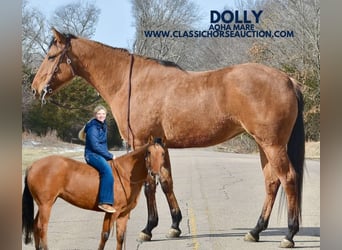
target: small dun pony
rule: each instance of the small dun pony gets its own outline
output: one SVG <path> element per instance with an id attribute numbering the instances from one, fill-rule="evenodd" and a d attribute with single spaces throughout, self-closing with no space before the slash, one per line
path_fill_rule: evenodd
<path id="1" fill-rule="evenodd" d="M 280 247 L 294 247 L 293 237 L 298 232 L 301 215 L 301 205 L 304 157 L 304 146 L 303 99 L 299 83 L 281 71 L 261 64 L 249 63 L 231 66 L 215 70 L 197 72 L 185 71 L 173 63 L 161 61 L 129 53 L 127 50 L 110 47 L 100 43 L 71 35 L 62 34 L 53 28 L 54 36 L 48 52 L 39 69 L 32 83 L 32 89 L 35 95 L 41 97 L 42 103 L 46 103 L 46 98 L 54 93 L 76 76 L 82 77 L 97 90 L 110 107 L 122 137 L 134 149 L 143 146 L 151 135 L 165 139 L 169 148 L 205 147 L 221 143 L 243 132 L 249 133 L 255 140 L 259 147 L 262 169 L 265 179 L 266 196 L 257 225 L 244 237 L 248 241 L 258 241 L 260 233 L 267 228 L 272 209 L 278 189 L 282 186 L 287 200 L 288 222 L 288 231 Z M 181 233 L 179 226 L 182 216 L 173 188 L 169 154 L 166 150 L 165 168 L 169 170 L 161 173 L 161 186 L 169 204 L 172 220 L 169 237 L 178 237 Z M 147 224 L 140 234 L 140 240 L 151 240 L 153 228 L 159 223 L 155 195 L 156 183 L 148 179 L 145 185 L 145 194 L 147 199 L 148 213 Z"/>
<path id="2" fill-rule="evenodd" d="M 89 210 L 100 211 L 97 207 L 98 199 L 97 201 L 99 186 L 99 174 L 94 168 L 82 162 L 61 156 L 56 155 L 52 155 L 36 161 L 27 169 L 22 200 L 22 225 L 25 245 L 32 241 L 32 232 L 34 236 L 35 248 L 47 250 L 47 233 L 48 225 L 51 209 L 57 198 L 61 198 L 70 203 L 78 207 Z M 114 222 L 116 222 L 116 228 L 117 250 L 122 249 L 127 222 L 131 210 L 136 206 L 143 184 L 148 177 L 154 180 L 164 166 L 165 151 L 166 147 L 161 139 L 156 138 L 155 140 L 151 139 L 149 143 L 134 151 L 110 161 L 112 168 L 115 181 L 114 188 L 115 208 L 117 212 L 113 214 L 105 213 L 100 243 L 98 249 L 104 249 L 106 241 L 109 237 Z M 33 200 L 37 203 L 38 210 L 34 219 L 34 205 Z"/>

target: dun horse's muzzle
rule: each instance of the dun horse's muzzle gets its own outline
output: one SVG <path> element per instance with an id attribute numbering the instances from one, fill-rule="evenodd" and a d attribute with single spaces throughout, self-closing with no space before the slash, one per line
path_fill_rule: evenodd
<path id="1" fill-rule="evenodd" d="M 42 104 L 46 104 L 46 99 L 45 99 L 47 95 L 52 94 L 53 90 L 49 84 L 48 84 L 40 91 L 33 87 L 31 87 L 32 94 L 34 97 L 35 98 L 40 98 L 42 103 Z"/>

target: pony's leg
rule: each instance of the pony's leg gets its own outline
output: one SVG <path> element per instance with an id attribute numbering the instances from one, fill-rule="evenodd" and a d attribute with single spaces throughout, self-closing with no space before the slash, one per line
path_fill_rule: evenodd
<path id="1" fill-rule="evenodd" d="M 292 165 L 288 157 L 286 146 L 275 145 L 263 147 L 266 155 L 269 161 L 271 167 L 271 171 L 279 178 L 282 186 L 285 192 L 287 200 L 288 212 L 288 233 L 283 240 L 279 246 L 285 248 L 290 248 L 294 247 L 294 243 L 293 238 L 295 234 L 299 231 L 299 225 L 300 207 L 299 200 L 301 194 L 297 193 L 297 185 L 299 185 L 294 167 Z"/>
<path id="2" fill-rule="evenodd" d="M 125 238 L 125 235 L 127 226 L 127 222 L 129 217 L 129 213 L 126 215 L 118 218 L 116 222 L 116 234 L 117 244 L 116 249 L 118 250 L 122 250 Z"/>
<path id="3" fill-rule="evenodd" d="M 261 214 L 258 220 L 256 225 L 250 232 L 246 234 L 244 239 L 247 241 L 252 241 L 254 242 L 259 241 L 259 234 L 268 227 L 269 220 L 276 197 L 277 192 L 280 185 L 280 181 L 276 175 L 272 172 L 271 165 L 269 164 L 263 149 L 259 146 L 260 155 L 263 173 L 264 174 L 266 195 L 264 203 Z"/>
<path id="4" fill-rule="evenodd" d="M 39 249 L 40 239 L 38 227 L 38 219 L 39 215 L 39 211 L 38 209 L 36 216 L 34 220 L 34 239 L 35 249 L 39 250 L 37 249 Z"/>
<path id="5" fill-rule="evenodd" d="M 168 149 L 165 155 L 165 164 L 164 168 L 161 169 L 160 176 L 160 181 L 162 189 L 167 199 L 172 219 L 172 224 L 168 234 L 168 237 L 175 238 L 175 237 L 179 237 L 181 233 L 181 231 L 179 227 L 180 222 L 182 219 L 182 215 L 176 198 L 173 189 L 173 181 L 171 171 L 171 166 Z"/>
<path id="6" fill-rule="evenodd" d="M 144 229 L 140 232 L 139 236 L 139 240 L 144 241 L 150 241 L 152 237 L 152 231 L 158 224 L 158 219 L 159 221 L 158 214 L 155 196 L 156 188 L 156 184 L 155 180 L 148 176 L 144 186 L 144 193 L 146 198 L 147 204 L 148 216 L 148 220 L 146 225 Z"/>
<path id="7" fill-rule="evenodd" d="M 46 250 L 48 249 L 47 242 L 47 236 L 48 224 L 50 216 L 51 209 L 51 205 L 49 205 L 45 204 L 38 207 L 39 211 L 37 214 L 35 224 L 35 230 L 34 228 L 35 234 L 35 239 L 36 249 L 41 249 Z"/>
<path id="8" fill-rule="evenodd" d="M 111 229 L 113 225 L 114 217 L 115 219 L 115 214 L 107 213 L 106 212 L 104 218 L 103 222 L 103 226 L 101 234 L 101 238 L 100 243 L 98 248 L 99 250 L 103 250 L 108 239 L 109 238 Z"/>

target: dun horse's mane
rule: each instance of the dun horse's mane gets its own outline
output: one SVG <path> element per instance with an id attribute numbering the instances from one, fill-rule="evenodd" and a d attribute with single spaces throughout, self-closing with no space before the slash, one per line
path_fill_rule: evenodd
<path id="1" fill-rule="evenodd" d="M 162 60 L 150 57 L 146 57 L 141 55 L 135 54 L 135 56 L 138 56 L 146 60 L 151 60 L 156 62 L 161 65 L 168 67 L 172 67 L 177 68 L 183 71 L 184 71 L 184 69 L 174 62 L 166 60 Z M 110 49 L 119 51 L 129 55 L 130 53 L 127 49 L 114 47 L 101 43 L 97 41 L 91 40 L 93 42 L 99 45 L 106 47 Z M 72 39 L 77 39 L 78 37 L 72 34 L 68 33 L 63 33 L 63 34 L 69 41 Z M 54 37 L 53 36 L 49 45 L 49 48 L 53 45 L 54 41 Z"/>
<path id="2" fill-rule="evenodd" d="M 160 64 L 161 65 L 168 67 L 174 67 L 179 69 L 183 71 L 185 70 L 179 66 L 179 65 L 174 62 L 166 60 L 161 60 L 153 58 L 148 57 L 146 59 L 148 60 L 152 60 Z"/>

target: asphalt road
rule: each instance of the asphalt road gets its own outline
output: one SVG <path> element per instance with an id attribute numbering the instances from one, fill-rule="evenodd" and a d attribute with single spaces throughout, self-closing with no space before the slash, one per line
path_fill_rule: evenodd
<path id="1" fill-rule="evenodd" d="M 270 221 L 268 229 L 261 234 L 259 243 L 244 242 L 243 237 L 255 225 L 260 214 L 264 198 L 264 181 L 258 155 L 248 155 L 217 152 L 206 149 L 186 149 L 174 150 L 170 150 L 174 184 L 174 188 L 183 216 L 180 227 L 182 231 L 181 237 L 177 239 L 169 239 L 165 237 L 171 225 L 171 220 L 168 205 L 159 185 L 157 192 L 157 203 L 159 215 L 159 226 L 153 230 L 152 242 L 137 242 L 137 236 L 146 223 L 147 217 L 146 201 L 142 191 L 137 207 L 132 212 L 128 224 L 125 249 L 130 250 L 176 249 L 195 250 L 219 250 L 224 249 L 241 250 L 248 249 L 259 250 L 277 249 L 281 240 L 287 231 L 287 218 L 285 213 L 278 214 L 278 201 L 276 201 Z M 104 213 L 84 210 L 73 206 L 59 199 L 53 207 L 48 230 L 48 239 L 49 249 L 68 249 L 95 250 L 98 246 Z M 294 238 L 297 248 L 314 249 L 320 249 L 320 161 L 306 160 L 306 169 L 304 180 L 302 224 L 299 232 Z M 116 249 L 115 232 L 107 242 L 105 249 Z M 23 245 L 22 250 L 34 249 L 34 245 Z M 125 152 L 116 152 L 117 156 Z"/>

